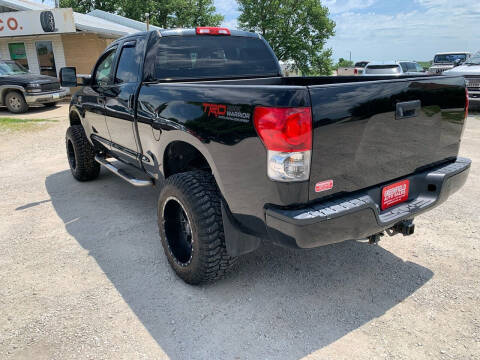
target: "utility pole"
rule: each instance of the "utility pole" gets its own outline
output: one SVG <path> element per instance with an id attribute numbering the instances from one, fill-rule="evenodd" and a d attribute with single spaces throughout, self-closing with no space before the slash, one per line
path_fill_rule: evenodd
<path id="1" fill-rule="evenodd" d="M 349 53 L 350 54 L 349 57 L 349 61 L 353 60 L 352 59 L 352 54 L 351 56 L 352 52 L 350 50 Z"/>
<path id="2" fill-rule="evenodd" d="M 146 25 L 146 30 L 149 31 L 149 13 L 145 13 Z"/>

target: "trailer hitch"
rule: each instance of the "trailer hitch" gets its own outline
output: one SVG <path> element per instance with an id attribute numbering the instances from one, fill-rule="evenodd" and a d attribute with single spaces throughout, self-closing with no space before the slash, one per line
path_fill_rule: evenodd
<path id="1" fill-rule="evenodd" d="M 388 235 L 392 236 L 396 234 L 400 233 L 404 236 L 408 236 L 414 234 L 415 229 L 415 225 L 412 220 L 405 220 L 396 224 L 391 228 L 387 230 Z"/>
<path id="2" fill-rule="evenodd" d="M 380 233 L 379 233 L 372 235 L 368 237 L 368 243 L 371 244 L 377 244 L 380 240 L 383 235 L 384 237 L 384 233 L 382 232 Z"/>

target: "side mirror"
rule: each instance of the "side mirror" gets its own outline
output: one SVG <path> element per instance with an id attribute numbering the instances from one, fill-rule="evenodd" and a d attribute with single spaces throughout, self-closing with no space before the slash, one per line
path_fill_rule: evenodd
<path id="1" fill-rule="evenodd" d="M 462 60 L 460 59 L 456 59 L 454 62 L 454 66 L 459 66 L 462 62 Z"/>
<path id="2" fill-rule="evenodd" d="M 74 67 L 64 67 L 60 69 L 59 78 L 60 76 L 60 83 L 62 87 L 76 87 L 78 86 L 76 73 L 76 68 Z"/>

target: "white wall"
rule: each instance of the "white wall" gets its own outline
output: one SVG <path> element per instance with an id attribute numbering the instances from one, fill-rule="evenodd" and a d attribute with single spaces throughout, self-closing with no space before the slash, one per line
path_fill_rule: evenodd
<path id="1" fill-rule="evenodd" d="M 8 47 L 8 43 L 16 43 L 23 42 L 25 46 L 29 69 L 32 73 L 39 74 L 40 72 L 38 61 L 36 53 L 35 41 L 44 41 L 42 40 L 52 41 L 52 46 L 54 55 L 57 74 L 58 75 L 60 68 L 65 66 L 65 58 L 61 35 L 39 35 L 37 36 L 14 37 L 4 38 L 0 38 L 0 55 L 1 59 L 10 59 L 10 56 Z"/>

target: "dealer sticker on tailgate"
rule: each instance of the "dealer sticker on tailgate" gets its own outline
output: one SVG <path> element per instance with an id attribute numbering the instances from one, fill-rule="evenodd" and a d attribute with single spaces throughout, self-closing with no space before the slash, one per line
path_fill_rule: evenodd
<path id="1" fill-rule="evenodd" d="M 382 191 L 381 209 L 384 210 L 395 205 L 403 202 L 408 199 L 410 180 L 402 180 L 402 181 L 389 185 L 383 188 Z"/>

